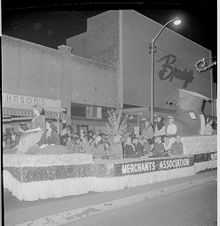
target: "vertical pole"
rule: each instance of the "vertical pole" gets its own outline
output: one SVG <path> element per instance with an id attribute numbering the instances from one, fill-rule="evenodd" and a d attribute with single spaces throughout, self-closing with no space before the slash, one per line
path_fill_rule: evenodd
<path id="1" fill-rule="evenodd" d="M 151 102 L 150 111 L 151 119 L 151 123 L 153 126 L 153 122 L 154 106 L 154 39 L 152 39 L 151 48 Z"/>
<path id="2" fill-rule="evenodd" d="M 214 115 L 214 101 L 213 97 L 214 99 L 213 94 L 213 70 L 212 67 L 209 71 L 210 81 L 211 97 L 211 101 L 212 99 L 211 104 L 212 118 Z M 209 58 L 212 59 L 212 53 L 210 50 L 209 54 Z M 211 60 L 210 61 L 211 63 Z"/>

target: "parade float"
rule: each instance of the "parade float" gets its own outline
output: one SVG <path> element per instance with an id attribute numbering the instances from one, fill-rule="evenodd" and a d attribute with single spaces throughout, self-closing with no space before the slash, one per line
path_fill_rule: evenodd
<path id="1" fill-rule="evenodd" d="M 217 168 L 217 137 L 213 130 L 208 136 L 205 131 L 206 123 L 205 116 L 201 109 L 205 102 L 212 101 L 207 97 L 198 93 L 181 89 L 179 89 L 174 92 L 173 97 L 169 101 L 176 106 L 176 113 L 174 114 L 175 122 L 177 126 L 178 130 L 178 134 L 182 137 L 183 147 L 183 154 L 187 156 L 192 154 L 194 157 L 194 166 L 196 172 L 202 171 L 208 169 Z"/>
<path id="2" fill-rule="evenodd" d="M 136 159 L 122 158 L 122 155 L 117 153 L 123 150 L 116 144 L 120 144 L 122 137 L 126 135 L 124 121 L 119 118 L 110 118 L 111 124 L 115 124 L 112 128 L 108 124 L 107 128 L 109 136 L 108 141 L 110 145 L 109 155 L 115 157 L 107 159 L 94 159 L 93 154 L 79 153 L 69 153 L 65 147 L 54 145 L 43 147 L 34 152 L 18 153 L 15 151 L 8 152 L 3 154 L 3 173 L 4 187 L 20 200 L 29 201 L 52 198 L 58 198 L 73 195 L 78 195 L 93 192 L 105 192 L 119 190 L 142 185 L 193 175 L 200 171 L 217 168 L 217 135 L 211 135 L 208 136 L 204 134 L 205 119 L 201 111 L 201 104 L 203 100 L 208 100 L 206 97 L 194 92 L 182 90 L 178 90 L 175 96 L 172 100 L 177 106 L 177 110 L 174 116 L 178 131 L 182 138 L 183 148 L 183 154 L 171 157 L 151 158 L 144 156 Z"/>

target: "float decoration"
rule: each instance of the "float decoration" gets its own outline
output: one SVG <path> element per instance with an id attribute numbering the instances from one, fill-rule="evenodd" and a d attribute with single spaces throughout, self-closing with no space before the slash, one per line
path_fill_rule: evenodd
<path id="1" fill-rule="evenodd" d="M 195 66 L 197 71 L 202 72 L 206 71 L 210 69 L 215 65 L 218 63 L 215 61 L 209 65 L 207 64 L 206 59 L 208 58 L 204 58 L 196 62 Z"/>
<path id="2" fill-rule="evenodd" d="M 120 110 L 119 112 L 113 111 L 109 111 L 108 114 L 108 122 L 104 125 L 106 125 L 106 133 L 107 131 L 106 141 L 111 145 L 121 142 L 128 134 L 127 131 L 127 127 L 126 120 L 123 118 L 122 113 Z"/>

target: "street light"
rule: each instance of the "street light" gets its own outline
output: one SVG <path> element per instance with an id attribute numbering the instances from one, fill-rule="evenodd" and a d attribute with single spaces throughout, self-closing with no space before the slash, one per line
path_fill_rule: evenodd
<path id="1" fill-rule="evenodd" d="M 167 22 L 160 30 L 157 34 L 152 40 L 151 45 L 151 104 L 150 108 L 151 120 L 152 126 L 153 124 L 153 116 L 154 110 L 153 112 L 154 104 L 154 46 L 157 39 L 162 32 L 168 24 L 172 23 L 173 21 L 174 23 L 174 25 L 178 25 L 182 22 L 181 21 L 180 19 L 176 17 L 176 18 L 173 19 Z"/>

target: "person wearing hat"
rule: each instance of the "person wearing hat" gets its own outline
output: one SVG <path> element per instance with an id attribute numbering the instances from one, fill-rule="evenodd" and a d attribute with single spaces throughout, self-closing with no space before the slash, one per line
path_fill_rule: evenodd
<path id="1" fill-rule="evenodd" d="M 181 138 L 178 134 L 176 137 L 176 139 L 174 143 L 172 143 L 172 145 L 169 151 L 169 154 L 172 156 L 182 155 L 183 153 L 183 143 L 181 142 Z"/>
<path id="2" fill-rule="evenodd" d="M 151 153 L 152 154 L 148 156 L 151 158 L 164 157 L 165 155 L 165 150 L 164 145 L 163 145 L 161 136 L 157 136 L 159 137 L 155 137 L 155 142 L 152 149 Z"/>
<path id="3" fill-rule="evenodd" d="M 144 148 L 142 144 L 141 144 L 139 139 L 136 135 L 133 139 L 132 143 L 133 143 L 135 149 L 136 155 L 136 157 L 139 157 L 144 156 Z"/>
<path id="4" fill-rule="evenodd" d="M 34 117 L 31 124 L 30 129 L 29 129 L 25 131 L 21 129 L 20 130 L 20 131 L 22 134 L 21 138 L 18 145 L 17 153 L 26 153 L 28 150 L 30 148 L 37 144 L 40 141 L 45 130 L 45 115 L 43 115 L 41 114 L 45 111 L 44 110 L 40 105 L 34 105 L 33 107 L 33 111 Z"/>
<path id="5" fill-rule="evenodd" d="M 137 154 L 135 150 L 135 148 L 132 142 L 131 136 L 128 136 L 124 145 L 124 158 L 134 158 L 138 155 Z"/>

